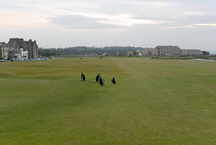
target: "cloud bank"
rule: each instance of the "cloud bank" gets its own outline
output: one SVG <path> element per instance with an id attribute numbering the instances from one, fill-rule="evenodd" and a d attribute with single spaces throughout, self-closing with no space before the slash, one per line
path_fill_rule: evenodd
<path id="1" fill-rule="evenodd" d="M 39 40 L 41 44 L 48 47 L 74 45 L 115 45 L 117 44 L 150 46 L 160 44 L 176 44 L 184 47 L 193 48 L 206 48 L 211 49 L 216 48 L 216 45 L 213 41 L 212 36 L 214 31 L 216 31 L 216 2 L 212 0 L 127 0 L 120 0 L 116 1 L 112 0 L 91 0 L 91 3 L 87 0 L 14 0 L 12 1 L 2 1 L 0 7 L 0 19 L 3 20 L 0 24 L 0 29 L 4 30 L 0 35 L 0 39 L 6 39 L 13 36 L 32 37 Z M 186 38 L 191 35 L 195 36 L 190 41 Z M 101 36 L 102 32 L 105 37 L 103 42 Z M 74 42 L 69 41 L 73 37 Z M 58 37 L 59 35 L 63 35 L 63 37 Z M 195 43 L 196 40 L 200 42 Z"/>

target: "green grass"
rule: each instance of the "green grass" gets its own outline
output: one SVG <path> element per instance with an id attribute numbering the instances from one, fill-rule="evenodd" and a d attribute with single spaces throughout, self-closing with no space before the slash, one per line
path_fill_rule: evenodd
<path id="1" fill-rule="evenodd" d="M 78 58 L 58 59 L 41 62 L 26 62 L 0 63 L 0 145 L 216 145 L 216 80 L 216 63 L 212 62 L 198 62 L 187 60 L 155 60 L 140 58 L 106 58 L 102 59 L 94 58 L 87 58 L 81 59 Z M 106 81 L 105 87 L 101 87 L 94 82 L 95 77 L 98 72 L 102 74 Z M 79 79 L 81 71 L 87 74 L 87 82 L 81 82 Z M 113 75 L 117 76 L 118 80 L 118 84 L 114 87 L 110 81 Z"/>

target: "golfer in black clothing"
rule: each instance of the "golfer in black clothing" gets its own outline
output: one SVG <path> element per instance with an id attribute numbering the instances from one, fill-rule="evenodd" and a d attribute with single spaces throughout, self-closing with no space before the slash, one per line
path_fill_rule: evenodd
<path id="1" fill-rule="evenodd" d="M 114 76 L 111 81 L 112 81 L 112 84 L 116 84 L 116 80 Z"/>
<path id="2" fill-rule="evenodd" d="M 85 74 L 82 72 L 81 75 L 81 80 L 84 81 L 86 80 Z"/>
<path id="3" fill-rule="evenodd" d="M 104 86 L 104 81 L 100 76 L 99 81 L 100 85 L 103 86 Z"/>
<path id="4" fill-rule="evenodd" d="M 97 74 L 96 78 L 96 82 L 99 82 L 100 78 L 100 74 Z"/>

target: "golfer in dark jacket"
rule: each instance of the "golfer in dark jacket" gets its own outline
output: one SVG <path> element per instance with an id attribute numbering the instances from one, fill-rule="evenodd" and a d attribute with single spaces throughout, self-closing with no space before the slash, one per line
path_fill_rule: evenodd
<path id="1" fill-rule="evenodd" d="M 112 81 L 112 84 L 116 84 L 117 83 L 115 77 L 113 77 L 111 81 Z"/>
<path id="2" fill-rule="evenodd" d="M 99 81 L 100 85 L 103 86 L 104 86 L 104 81 L 100 76 Z"/>
<path id="3" fill-rule="evenodd" d="M 82 72 L 81 75 L 81 80 L 84 81 L 86 80 L 85 74 Z"/>
<path id="4" fill-rule="evenodd" d="M 100 74 L 97 74 L 96 78 L 96 82 L 99 82 L 100 78 Z"/>

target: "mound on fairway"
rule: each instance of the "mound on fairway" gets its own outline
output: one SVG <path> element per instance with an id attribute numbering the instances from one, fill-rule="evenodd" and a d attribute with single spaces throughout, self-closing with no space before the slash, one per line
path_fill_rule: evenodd
<path id="1" fill-rule="evenodd" d="M 34 62 L 0 63 L 0 145 L 212 145 L 216 144 L 216 66 L 215 62 L 200 62 L 176 60 L 151 60 L 140 58 L 107 58 L 101 59 L 95 58 L 73 59 L 60 59 L 50 60 L 46 62 Z M 95 77 L 97 73 L 101 73 L 105 80 L 105 87 L 100 87 L 95 81 Z M 87 78 L 87 82 L 80 81 L 80 72 L 85 72 Z M 117 85 L 111 85 L 111 79 L 115 75 L 118 81 Z"/>

